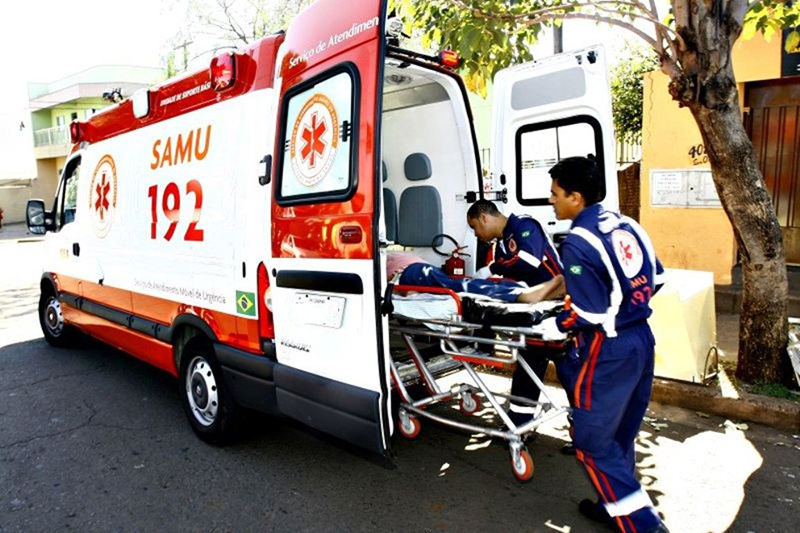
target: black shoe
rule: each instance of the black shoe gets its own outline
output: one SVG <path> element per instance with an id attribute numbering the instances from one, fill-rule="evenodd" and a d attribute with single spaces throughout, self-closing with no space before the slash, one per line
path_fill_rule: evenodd
<path id="1" fill-rule="evenodd" d="M 593 521 L 604 524 L 616 530 L 617 526 L 615 521 L 607 512 L 604 506 L 589 499 L 584 499 L 579 504 L 579 511 L 586 517 Z"/>
<path id="2" fill-rule="evenodd" d="M 562 446 L 560 450 L 561 454 L 569 456 L 575 456 L 576 454 L 576 449 L 573 443 L 571 442 L 567 442 Z"/>

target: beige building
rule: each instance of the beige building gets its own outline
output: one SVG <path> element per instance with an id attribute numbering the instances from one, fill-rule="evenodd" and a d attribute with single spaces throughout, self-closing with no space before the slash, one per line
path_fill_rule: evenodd
<path id="1" fill-rule="evenodd" d="M 690 111 L 680 108 L 667 92 L 668 77 L 660 72 L 653 72 L 646 77 L 644 90 L 643 153 L 641 172 L 641 222 L 651 236 L 660 258 L 666 267 L 685 269 L 713 271 L 716 284 L 731 284 L 732 269 L 738 261 L 736 243 L 731 226 L 719 203 L 713 184 L 703 141 Z M 778 217 L 783 230 L 788 263 L 800 263 L 800 164 L 796 156 L 800 153 L 800 76 L 791 77 L 787 63 L 798 60 L 783 52 L 779 36 L 767 42 L 759 34 L 753 40 L 736 42 L 733 58 L 744 122 L 778 213 Z"/>
<path id="2" fill-rule="evenodd" d="M 54 196 L 58 185 L 60 174 L 71 146 L 69 128 L 71 121 L 84 121 L 102 109 L 113 104 L 112 93 L 116 90 L 123 99 L 139 89 L 150 86 L 164 80 L 164 72 L 159 68 L 122 66 L 97 66 L 50 83 L 30 83 L 28 89 L 30 115 L 20 119 L 18 114 L 3 115 L 2 130 L 24 148 L 25 157 L 32 157 L 35 162 L 20 164 L 18 159 L 12 168 L 0 168 L 0 207 L 4 212 L 4 224 L 25 221 L 25 206 L 30 198 L 43 198 L 48 205 Z M 32 141 L 32 156 L 30 148 Z M 32 137 L 20 138 L 27 135 Z"/>

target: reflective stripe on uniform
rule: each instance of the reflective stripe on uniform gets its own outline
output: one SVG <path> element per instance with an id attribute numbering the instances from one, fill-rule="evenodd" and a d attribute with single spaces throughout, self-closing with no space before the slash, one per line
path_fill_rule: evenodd
<path id="1" fill-rule="evenodd" d="M 640 489 L 615 502 L 608 502 L 604 504 L 607 511 L 611 517 L 626 516 L 631 514 L 640 509 L 654 506 L 648 495 L 643 489 Z"/>
<path id="2" fill-rule="evenodd" d="M 518 256 L 523 260 L 535 268 L 537 268 L 541 265 L 541 261 L 528 252 L 524 250 L 518 250 Z"/>
<path id="3" fill-rule="evenodd" d="M 612 283 L 612 288 L 610 296 L 610 305 L 605 314 L 606 318 L 603 327 L 608 337 L 616 337 L 615 319 L 620 307 L 622 300 L 622 293 L 619 281 L 610 258 L 602 241 L 594 234 L 582 227 L 572 229 L 571 233 L 582 238 L 597 251 L 607 270 Z"/>

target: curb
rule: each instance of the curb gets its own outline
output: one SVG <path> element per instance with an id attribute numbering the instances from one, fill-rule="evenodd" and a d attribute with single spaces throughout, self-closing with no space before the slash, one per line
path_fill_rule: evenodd
<path id="1" fill-rule="evenodd" d="M 800 427 L 800 403 L 788 400 L 741 392 L 739 398 L 723 397 L 717 389 L 695 384 L 686 383 L 660 378 L 654 379 L 651 401 L 712 414 L 727 418 L 757 423 L 782 430 L 797 431 Z"/>
<path id="2" fill-rule="evenodd" d="M 655 377 L 653 383 L 651 402 L 678 407 L 736 420 L 756 423 L 782 430 L 793 431 L 800 431 L 800 402 L 741 392 L 739 398 L 723 397 L 718 388 Z M 552 362 L 548 367 L 545 379 L 547 383 L 560 385 Z"/>

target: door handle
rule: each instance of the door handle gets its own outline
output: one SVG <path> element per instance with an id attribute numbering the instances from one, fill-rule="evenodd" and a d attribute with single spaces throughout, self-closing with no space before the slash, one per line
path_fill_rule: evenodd
<path id="1" fill-rule="evenodd" d="M 72 246 L 72 251 L 74 256 L 80 256 L 80 247 L 79 243 L 73 243 Z"/>
<path id="2" fill-rule="evenodd" d="M 259 163 L 259 184 L 263 186 L 269 184 L 271 180 L 272 159 L 272 155 L 267 154 L 261 159 Z"/>

